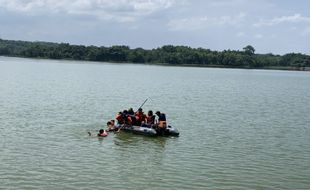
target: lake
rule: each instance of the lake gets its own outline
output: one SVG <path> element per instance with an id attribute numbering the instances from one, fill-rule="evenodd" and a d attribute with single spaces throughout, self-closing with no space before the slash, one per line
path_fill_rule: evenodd
<path id="1" fill-rule="evenodd" d="M 203 68 L 175 67 L 129 64 L 103 63 L 31 59 L 0 57 L 0 189 L 111 189 L 148 190 L 167 189 L 171 190 L 188 189 L 199 190 L 216 189 L 310 189 L 310 72 Z M 159 110 L 166 113 L 169 124 L 180 130 L 180 137 L 160 137 L 154 138 L 124 133 L 112 134 L 102 139 L 87 136 L 88 130 L 95 134 L 100 128 L 104 128 L 107 121 L 114 118 L 117 112 L 132 107 L 136 109 L 148 98 L 143 108 L 145 112 L 151 109 L 155 111 Z"/>

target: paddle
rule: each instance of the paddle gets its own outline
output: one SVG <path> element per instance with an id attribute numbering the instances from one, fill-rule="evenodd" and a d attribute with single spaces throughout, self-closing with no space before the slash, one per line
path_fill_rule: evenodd
<path id="1" fill-rule="evenodd" d="M 146 102 L 148 99 L 149 98 L 147 98 L 138 109 L 138 110 L 143 107 L 143 106 Z"/>
<path id="2" fill-rule="evenodd" d="M 121 130 L 124 126 L 124 124 L 123 124 L 118 128 L 119 129 L 113 132 L 120 132 Z M 138 110 L 143 107 L 143 105 L 147 102 L 148 98 L 146 99 L 145 100 L 138 109 Z"/>

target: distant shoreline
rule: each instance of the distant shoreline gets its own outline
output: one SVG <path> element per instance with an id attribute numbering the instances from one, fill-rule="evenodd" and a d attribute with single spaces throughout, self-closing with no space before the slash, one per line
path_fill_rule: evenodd
<path id="1" fill-rule="evenodd" d="M 190 64 L 185 64 L 173 65 L 165 63 L 155 63 L 157 64 L 149 63 L 129 63 L 132 64 L 137 64 L 154 65 L 165 66 L 169 66 L 190 67 L 194 67 L 199 68 L 197 67 L 204 68 L 215 68 L 232 69 L 239 69 L 256 70 L 279 70 L 296 71 L 310 71 L 310 67 L 304 67 L 304 69 L 299 67 L 286 66 L 278 66 L 260 67 L 251 68 L 247 67 L 232 67 L 220 65 L 208 65 Z"/>
<path id="2" fill-rule="evenodd" d="M 10 56 L 0 55 L 0 57 L 16 58 L 27 59 L 49 60 L 56 61 L 69 61 L 78 62 L 86 62 L 99 64 L 103 63 L 116 64 L 122 65 L 121 64 L 143 65 L 158 66 L 177 67 L 182 67 L 201 68 L 209 68 L 236 69 L 255 70 L 273 70 L 292 71 L 304 71 L 308 72 L 310 71 L 310 67 L 305 67 L 305 69 L 304 70 L 297 67 L 283 66 L 282 67 L 278 66 L 273 66 L 256 68 L 238 67 L 230 67 L 219 65 L 203 65 L 195 64 L 197 65 L 189 64 L 176 64 L 172 65 L 167 63 L 142 63 L 122 62 L 117 62 L 97 61 L 84 60 L 64 59 L 56 59 L 46 58 L 34 57 L 36 58 L 30 57 Z"/>
<path id="3" fill-rule="evenodd" d="M 191 67 L 220 68 L 245 69 L 283 70 L 304 71 L 310 71 L 310 56 L 308 55 L 297 53 L 291 53 L 283 55 L 263 54 L 255 54 L 255 48 L 249 45 L 243 48 L 243 51 L 235 50 L 213 51 L 209 49 L 199 48 L 193 48 L 186 46 L 179 46 L 167 45 L 154 49 L 148 50 L 140 48 L 130 49 L 129 46 L 118 46 L 104 47 L 77 45 L 73 45 L 66 43 L 36 42 L 9 40 L 0 39 L 0 56 L 27 58 L 35 58 L 57 60 L 65 60 L 86 61 L 116 63 L 120 64 L 125 63 L 152 65 L 172 66 Z"/>

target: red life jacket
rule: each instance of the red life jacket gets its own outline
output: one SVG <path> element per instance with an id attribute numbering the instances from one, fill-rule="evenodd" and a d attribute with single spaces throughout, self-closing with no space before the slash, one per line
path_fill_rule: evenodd
<path id="1" fill-rule="evenodd" d="M 131 125 L 132 125 L 132 120 L 130 116 L 129 115 L 126 119 L 126 124 Z"/>
<path id="2" fill-rule="evenodd" d="M 145 121 L 146 117 L 146 115 L 142 112 L 137 112 L 136 115 L 136 119 L 141 122 L 144 121 Z"/>
<path id="3" fill-rule="evenodd" d="M 125 122 L 124 117 L 123 119 L 122 114 L 118 114 L 116 117 L 116 119 L 118 122 L 118 124 L 124 124 Z"/>

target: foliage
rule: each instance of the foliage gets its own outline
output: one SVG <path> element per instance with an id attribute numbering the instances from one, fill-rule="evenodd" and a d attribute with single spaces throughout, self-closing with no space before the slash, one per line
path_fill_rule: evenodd
<path id="1" fill-rule="evenodd" d="M 252 56 L 250 55 L 254 55 L 255 51 L 254 47 L 250 46 L 252 45 L 247 45 L 247 46 L 243 48 L 243 49 L 245 53 L 246 54 Z"/>
<path id="2" fill-rule="evenodd" d="M 193 48 L 186 46 L 180 46 L 166 45 L 155 49 L 147 50 L 141 48 L 131 49 L 127 46 L 120 46 L 104 47 L 76 45 L 71 45 L 67 43 L 32 42 L 22 41 L 4 40 L 0 39 L 0 55 L 37 58 L 64 59 L 97 61 L 114 62 L 148 63 L 157 63 L 175 65 L 191 65 L 210 66 L 225 67 L 248 68 L 259 68 L 279 66 L 290 67 L 310 67 L 310 56 L 302 54 L 291 53 L 282 56 L 270 54 L 255 54 L 255 49 L 250 45 L 243 48 L 243 51 L 225 50 L 221 52 L 202 48 Z"/>

